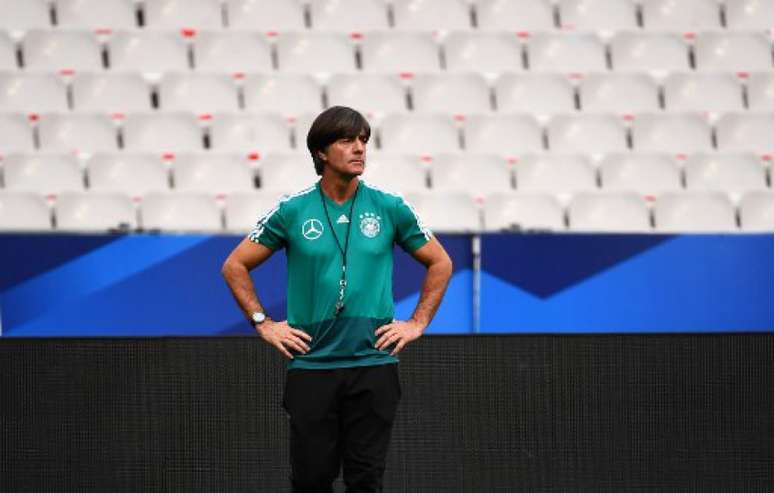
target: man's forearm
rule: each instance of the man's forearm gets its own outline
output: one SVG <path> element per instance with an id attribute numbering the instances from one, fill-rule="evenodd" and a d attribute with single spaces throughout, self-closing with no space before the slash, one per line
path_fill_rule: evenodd
<path id="1" fill-rule="evenodd" d="M 452 265 L 450 261 L 445 260 L 431 264 L 428 268 L 423 282 L 419 301 L 411 318 L 421 324 L 423 330 L 427 327 L 434 316 L 438 308 L 446 290 L 450 278 L 452 273 Z"/>
<path id="2" fill-rule="evenodd" d="M 242 310 L 248 320 L 250 320 L 251 314 L 257 311 L 263 312 L 265 311 L 260 303 L 256 294 L 253 282 L 246 267 L 236 262 L 228 262 L 223 266 L 222 273 L 229 288 L 234 298 Z"/>

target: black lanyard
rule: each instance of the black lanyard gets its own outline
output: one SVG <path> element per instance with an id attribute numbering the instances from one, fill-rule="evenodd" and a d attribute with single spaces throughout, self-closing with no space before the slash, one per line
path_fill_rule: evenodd
<path id="1" fill-rule="evenodd" d="M 335 306 L 335 318 L 344 310 L 344 299 L 346 284 L 346 270 L 348 249 L 352 220 L 352 214 L 359 189 L 359 184 L 355 191 L 349 211 L 348 218 L 347 231 L 343 249 L 334 228 L 329 214 L 322 188 L 322 184 L 320 184 L 320 194 L 327 221 L 334 238 L 336 245 L 342 256 L 342 270 L 339 285 L 339 296 Z"/>

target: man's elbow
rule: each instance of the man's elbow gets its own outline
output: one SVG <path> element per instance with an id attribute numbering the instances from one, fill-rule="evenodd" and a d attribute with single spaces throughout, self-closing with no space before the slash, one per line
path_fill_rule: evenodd
<path id="1" fill-rule="evenodd" d="M 447 279 L 450 278 L 453 272 L 453 263 L 449 255 L 444 252 L 444 254 L 438 262 L 439 267 L 439 271 L 441 271 Z"/>
<path id="2" fill-rule="evenodd" d="M 230 256 L 229 256 L 222 265 L 221 269 L 221 273 L 224 278 L 229 279 L 235 270 L 239 268 L 239 263 Z"/>

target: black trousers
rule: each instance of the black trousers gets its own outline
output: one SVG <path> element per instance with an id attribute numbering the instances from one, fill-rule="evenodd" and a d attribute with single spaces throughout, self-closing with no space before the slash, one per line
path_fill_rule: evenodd
<path id="1" fill-rule="evenodd" d="M 288 413 L 290 424 L 290 445 L 291 481 L 293 493 L 332 493 L 332 485 L 343 464 L 343 476 L 347 493 L 381 492 L 390 435 L 401 393 L 397 364 L 329 369 L 288 369 L 282 405 Z"/>

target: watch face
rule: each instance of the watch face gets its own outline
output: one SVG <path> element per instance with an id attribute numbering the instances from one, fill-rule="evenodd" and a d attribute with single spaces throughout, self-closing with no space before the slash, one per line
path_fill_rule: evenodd
<path id="1" fill-rule="evenodd" d="M 262 323 L 265 319 L 266 318 L 264 313 L 258 312 L 254 312 L 252 315 L 252 319 L 254 323 Z"/>

